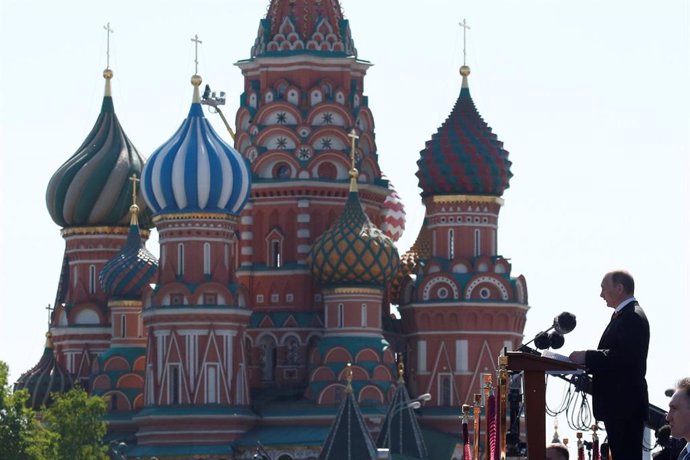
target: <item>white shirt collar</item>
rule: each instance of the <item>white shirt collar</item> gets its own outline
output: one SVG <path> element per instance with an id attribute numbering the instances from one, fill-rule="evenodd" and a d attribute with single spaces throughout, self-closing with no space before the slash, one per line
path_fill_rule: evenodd
<path id="1" fill-rule="evenodd" d="M 617 313 L 621 311 L 623 307 L 629 303 L 629 302 L 634 301 L 636 300 L 634 296 L 632 296 L 623 301 L 616 307 L 615 312 Z"/>

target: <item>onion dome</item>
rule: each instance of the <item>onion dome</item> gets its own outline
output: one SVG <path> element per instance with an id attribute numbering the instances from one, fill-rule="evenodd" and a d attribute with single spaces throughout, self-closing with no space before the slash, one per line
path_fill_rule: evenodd
<path id="1" fill-rule="evenodd" d="M 315 2 L 310 0 L 272 0 L 268 8 L 266 18 L 261 20 L 257 37 L 251 51 L 252 58 L 260 56 L 267 56 L 301 54 L 356 56 L 357 52 L 354 46 L 348 21 L 343 18 L 342 9 L 338 0 L 320 0 Z"/>
<path id="2" fill-rule="evenodd" d="M 357 170 L 353 168 L 350 173 L 352 177 L 349 196 L 340 219 L 314 242 L 310 252 L 308 262 L 311 266 L 312 274 L 322 286 L 351 285 L 370 285 L 383 286 L 389 282 L 397 269 L 399 262 L 398 252 L 392 240 L 373 224 L 363 210 L 360 202 L 356 184 Z"/>
<path id="3" fill-rule="evenodd" d="M 119 252 L 105 264 L 99 275 L 99 281 L 104 292 L 111 298 L 140 299 L 143 289 L 152 279 L 156 273 L 158 266 L 158 261 L 145 247 L 140 234 L 137 216 L 139 209 L 137 205 L 133 204 L 130 209 L 131 213 L 131 221 L 128 236 L 125 244 Z"/>
<path id="4" fill-rule="evenodd" d="M 451 113 L 443 124 L 427 143 L 417 163 L 419 168 L 417 174 L 422 197 L 433 195 L 464 194 L 501 196 L 509 184 L 511 163 L 508 159 L 508 153 L 479 114 L 471 97 L 467 80 L 470 70 L 468 66 L 462 66 L 460 72 L 463 78 L 460 95 Z"/>
<path id="5" fill-rule="evenodd" d="M 394 276 L 389 287 L 390 300 L 399 305 L 403 302 L 400 296 L 400 290 L 402 282 L 408 275 L 415 273 L 420 262 L 427 260 L 431 257 L 431 238 L 430 231 L 425 220 L 414 244 L 407 252 L 400 257 L 400 262 L 399 267 Z"/>
<path id="6" fill-rule="evenodd" d="M 384 221 L 382 227 L 383 233 L 394 241 L 398 241 L 405 229 L 405 219 L 406 215 L 404 205 L 396 190 L 395 190 L 393 185 L 389 180 L 388 185 L 390 193 L 386 198 L 382 206 L 383 206 Z"/>
<path id="7" fill-rule="evenodd" d="M 142 189 L 146 202 L 155 214 L 161 214 L 183 212 L 218 212 L 238 214 L 248 199 L 251 183 L 249 168 L 240 154 L 223 140 L 215 131 L 205 117 L 200 103 L 199 86 L 203 80 L 197 74 L 191 78 L 194 89 L 193 101 L 187 117 L 174 135 L 154 152 L 148 160 L 142 174 Z"/>
<path id="8" fill-rule="evenodd" d="M 145 162 L 124 132 L 115 113 L 110 88 L 110 81 L 113 76 L 112 70 L 106 69 L 103 73 L 105 80 L 105 92 L 100 113 L 94 127 L 76 153 L 55 172 L 48 185 L 46 193 L 46 202 L 48 210 L 54 222 L 62 227 L 83 226 L 127 226 L 129 199 L 131 187 L 128 183 L 128 177 L 133 174 L 140 175 Z"/>
<path id="9" fill-rule="evenodd" d="M 51 397 L 51 393 L 65 393 L 71 389 L 73 385 L 73 380 L 71 376 L 58 362 L 55 358 L 50 331 L 46 335 L 46 343 L 43 355 L 37 364 L 30 370 L 21 375 L 21 376 L 14 386 L 15 391 L 23 389 L 28 390 L 30 397 L 28 403 L 32 409 L 36 410 L 45 405 L 49 405 L 52 401 Z"/>

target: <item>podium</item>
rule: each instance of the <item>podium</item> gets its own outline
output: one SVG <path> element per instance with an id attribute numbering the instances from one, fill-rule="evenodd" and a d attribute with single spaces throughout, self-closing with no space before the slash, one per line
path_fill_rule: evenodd
<path id="1" fill-rule="evenodd" d="M 546 404 L 545 391 L 546 387 L 545 380 L 545 372 L 555 371 L 572 372 L 583 368 L 575 363 L 548 358 L 529 353 L 514 351 L 507 353 L 508 362 L 506 367 L 512 371 L 522 371 L 524 375 L 525 417 L 526 421 L 528 458 L 532 460 L 545 460 L 546 437 L 545 408 Z"/>

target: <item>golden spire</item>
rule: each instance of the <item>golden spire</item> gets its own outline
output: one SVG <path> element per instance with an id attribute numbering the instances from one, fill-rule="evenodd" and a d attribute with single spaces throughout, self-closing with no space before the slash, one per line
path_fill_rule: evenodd
<path id="1" fill-rule="evenodd" d="M 467 76 L 470 74 L 470 67 L 466 65 L 466 57 L 467 53 L 466 50 L 466 46 L 467 42 L 466 35 L 467 30 L 471 29 L 467 23 L 466 19 L 462 19 L 464 20 L 458 24 L 463 28 L 463 64 L 460 69 L 460 73 L 462 76 L 462 88 L 468 88 Z"/>
<path id="2" fill-rule="evenodd" d="M 351 363 L 347 363 L 346 374 L 347 383 L 346 390 L 347 393 L 352 393 L 352 386 L 353 372 L 352 370 Z"/>
<path id="3" fill-rule="evenodd" d="M 137 183 L 141 180 L 133 173 L 129 179 L 132 183 L 132 203 L 130 207 L 130 211 L 131 215 L 130 225 L 138 225 L 138 220 L 137 216 L 139 211 L 139 207 L 136 203 L 137 193 Z"/>
<path id="4" fill-rule="evenodd" d="M 106 31 L 107 37 L 107 44 L 106 51 L 107 63 L 106 68 L 103 72 L 103 76 L 106 80 L 105 85 L 105 90 L 104 94 L 107 98 L 111 96 L 111 88 L 110 81 L 113 76 L 113 72 L 110 68 L 109 64 L 110 52 L 110 35 L 115 32 L 110 26 L 109 22 L 103 27 Z"/>
<path id="5" fill-rule="evenodd" d="M 191 78 L 191 82 L 194 87 L 193 99 L 193 103 L 200 103 L 201 100 L 200 96 L 199 87 L 202 82 L 202 78 L 198 74 L 198 46 L 203 43 L 199 38 L 196 33 L 195 36 L 189 40 L 194 41 L 195 51 L 195 60 L 194 58 L 195 66 L 195 73 Z"/>
<path id="6" fill-rule="evenodd" d="M 404 383 L 404 373 L 405 365 L 404 365 L 402 353 L 398 353 L 398 365 L 397 363 L 398 371 L 398 383 Z"/>
<path id="7" fill-rule="evenodd" d="M 355 166 L 356 156 L 356 140 L 360 138 L 357 134 L 355 129 L 353 128 L 348 135 L 351 139 L 351 151 L 350 155 L 351 163 L 351 168 L 349 172 L 350 176 L 350 192 L 358 192 L 357 183 L 358 171 Z"/>
<path id="8" fill-rule="evenodd" d="M 49 331 L 45 333 L 46 340 L 44 349 L 45 348 L 51 348 L 53 347 L 52 338 L 52 334 L 49 329 Z"/>

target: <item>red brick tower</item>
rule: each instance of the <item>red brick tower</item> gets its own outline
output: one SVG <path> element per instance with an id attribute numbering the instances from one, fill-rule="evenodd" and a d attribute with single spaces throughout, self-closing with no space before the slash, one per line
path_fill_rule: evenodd
<path id="1" fill-rule="evenodd" d="M 400 231 L 401 208 L 398 201 L 384 205 L 391 192 L 379 169 L 372 114 L 363 91 L 365 74 L 371 63 L 358 59 L 347 21 L 343 16 L 338 0 L 309 1 L 305 0 L 284 1 L 272 0 L 261 25 L 249 59 L 237 63 L 246 79 L 236 120 L 236 148 L 250 161 L 253 180 L 251 199 L 241 216 L 239 281 L 252 292 L 247 301 L 253 312 L 248 340 L 250 379 L 252 388 L 292 388 L 305 386 L 308 377 L 307 356 L 324 329 L 324 296 L 313 282 L 306 260 L 312 243 L 338 219 L 348 198 L 349 144 L 348 133 L 354 128 L 359 136 L 357 155 L 359 200 L 373 224 L 380 229 L 388 216 L 393 216 L 391 232 Z M 386 300 L 383 314 L 389 313 Z"/>
<path id="2" fill-rule="evenodd" d="M 148 332 L 146 379 L 144 394 L 145 406 L 135 418 L 138 425 L 138 455 L 173 455 L 178 451 L 187 455 L 196 452 L 189 446 L 203 446 L 203 452 L 227 455 L 230 449 L 229 442 L 242 436 L 254 423 L 255 417 L 250 411 L 242 339 L 250 314 L 246 307 L 246 291 L 236 283 L 234 261 L 236 219 L 248 197 L 251 184 L 248 167 L 238 153 L 221 139 L 203 115 L 199 94 L 200 76 L 193 75 L 194 94 L 188 117 L 174 135 L 153 153 L 147 162 L 142 175 L 142 191 L 153 213 L 153 220 L 159 233 L 160 261 L 158 281 L 152 292 L 144 300 L 144 319 Z"/>
<path id="3" fill-rule="evenodd" d="M 461 72 L 463 79 L 460 95 L 451 114 L 422 151 L 417 174 L 426 211 L 424 223 L 417 240 L 412 249 L 402 257 L 402 268 L 393 293 L 400 305 L 404 333 L 408 338 L 411 387 L 416 393 L 432 393 L 431 407 L 424 412 L 424 422 L 445 430 L 455 426 L 458 412 L 447 410 L 471 402 L 472 394 L 479 391 L 482 373 L 495 373 L 498 356 L 505 347 L 512 349 L 521 343 L 528 308 L 526 284 L 522 276 L 512 278 L 510 262 L 498 253 L 498 215 L 503 201 L 501 197 L 511 176 L 508 154 L 476 110 L 468 88 L 469 67 L 463 65 Z"/>
<path id="4" fill-rule="evenodd" d="M 109 81 L 113 76 L 112 70 L 106 69 L 103 74 L 105 79 L 105 93 L 100 114 L 92 130 L 76 153 L 55 172 L 47 187 L 46 202 L 51 217 L 61 228 L 66 244 L 64 259 L 52 318 L 51 331 L 57 359 L 87 389 L 93 360 L 102 352 L 109 348 L 111 335 L 110 314 L 107 305 L 107 298 L 98 281 L 99 274 L 104 265 L 119 251 L 127 239 L 132 186 L 127 179 L 133 174 L 140 176 L 144 161 L 122 129 L 114 110 Z M 138 198 L 139 206 L 144 209 L 143 199 Z M 148 231 L 143 231 L 143 236 L 148 236 Z"/>

